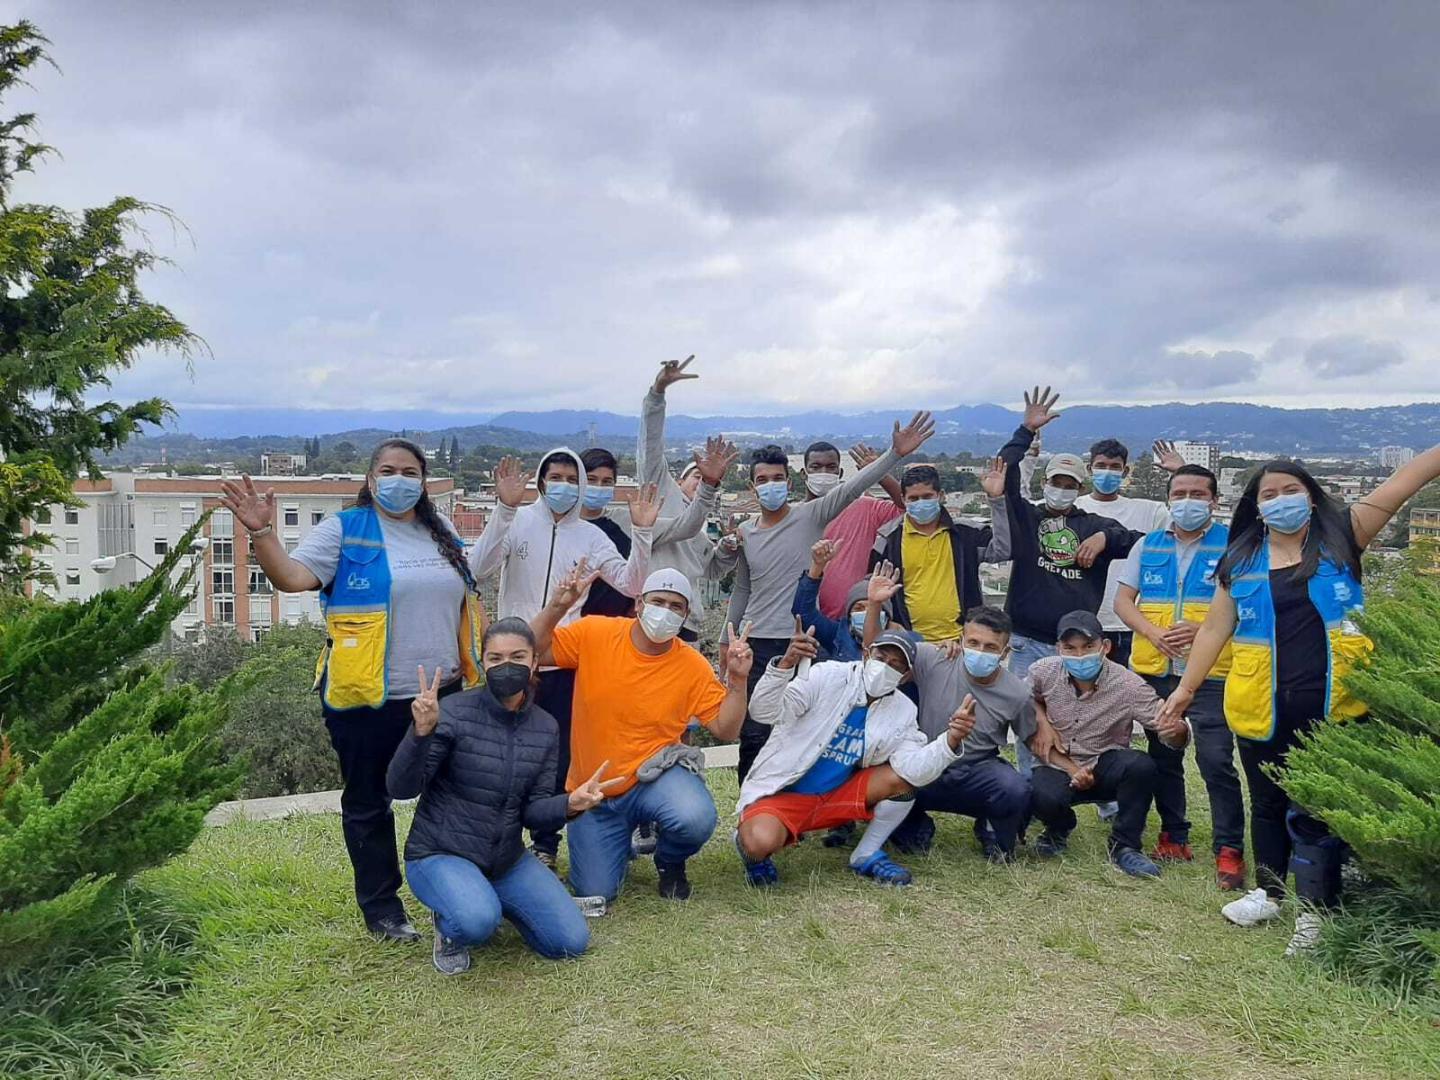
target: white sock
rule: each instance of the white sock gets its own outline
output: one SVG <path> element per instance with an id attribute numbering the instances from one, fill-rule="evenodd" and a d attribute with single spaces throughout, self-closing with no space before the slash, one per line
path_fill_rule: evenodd
<path id="1" fill-rule="evenodd" d="M 913 800 L 900 801 L 884 799 L 873 808 L 873 816 L 850 858 L 850 866 L 860 866 L 878 851 L 908 815 L 914 804 Z"/>

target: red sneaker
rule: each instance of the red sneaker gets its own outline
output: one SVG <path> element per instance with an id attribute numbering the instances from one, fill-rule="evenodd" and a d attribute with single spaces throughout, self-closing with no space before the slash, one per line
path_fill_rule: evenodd
<path id="1" fill-rule="evenodd" d="M 1193 852 L 1189 843 L 1178 843 L 1172 840 L 1167 832 L 1161 831 L 1158 841 L 1150 856 L 1152 860 L 1182 861 L 1187 862 L 1193 861 Z"/>
<path id="2" fill-rule="evenodd" d="M 1234 847 L 1222 846 L 1216 856 L 1216 875 L 1217 885 L 1224 891 L 1244 891 L 1246 882 L 1246 866 L 1242 853 Z"/>

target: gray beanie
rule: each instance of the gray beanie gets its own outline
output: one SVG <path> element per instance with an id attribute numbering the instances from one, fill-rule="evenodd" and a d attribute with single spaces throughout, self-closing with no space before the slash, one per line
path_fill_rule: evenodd
<path id="1" fill-rule="evenodd" d="M 867 574 L 850 589 L 845 600 L 843 619 L 848 620 L 850 611 L 857 602 L 866 601 L 870 576 Z M 888 620 L 893 620 L 893 611 L 891 603 L 888 599 L 881 604 L 881 609 L 885 614 Z"/>

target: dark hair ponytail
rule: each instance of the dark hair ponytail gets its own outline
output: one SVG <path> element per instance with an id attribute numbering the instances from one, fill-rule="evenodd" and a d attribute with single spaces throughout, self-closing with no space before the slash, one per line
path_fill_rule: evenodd
<path id="1" fill-rule="evenodd" d="M 420 463 L 422 486 L 420 497 L 414 508 L 417 520 L 426 527 L 441 554 L 460 576 L 470 592 L 478 594 L 478 587 L 467 561 L 462 541 L 435 508 L 429 497 L 425 480 L 428 473 L 428 462 L 424 452 L 417 444 L 403 438 L 390 438 L 380 442 L 372 452 L 368 469 L 372 474 L 380 457 L 386 449 L 398 448 L 412 455 Z M 373 506 L 374 501 L 368 480 L 357 495 L 356 506 Z"/>
<path id="2" fill-rule="evenodd" d="M 1234 577 L 1256 560 L 1268 531 L 1258 509 L 1258 491 L 1265 474 L 1283 474 L 1299 480 L 1306 488 L 1314 507 L 1300 562 L 1295 568 L 1295 579 L 1307 580 L 1316 573 L 1322 556 L 1347 566 L 1357 581 L 1361 575 L 1360 551 L 1346 516 L 1348 511 L 1324 490 L 1308 471 L 1294 461 L 1279 459 L 1264 464 L 1247 485 L 1236 507 L 1231 523 L 1229 545 L 1217 569 L 1217 579 L 1228 589 Z"/>

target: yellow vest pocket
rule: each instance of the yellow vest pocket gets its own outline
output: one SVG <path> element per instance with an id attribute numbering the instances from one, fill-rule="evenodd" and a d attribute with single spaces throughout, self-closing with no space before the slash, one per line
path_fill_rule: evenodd
<path id="1" fill-rule="evenodd" d="M 328 664 L 325 692 L 325 703 L 335 709 L 378 706 L 385 701 L 385 675 L 387 615 L 383 612 L 335 614 L 326 619 L 331 642 L 328 652 Z"/>
<path id="2" fill-rule="evenodd" d="M 1255 740 L 1265 740 L 1271 737 L 1274 727 L 1271 652 L 1268 646 L 1259 645 L 1235 644 L 1233 648 L 1233 662 L 1226 681 L 1224 699 L 1226 717 L 1230 728 L 1238 736 Z"/>

